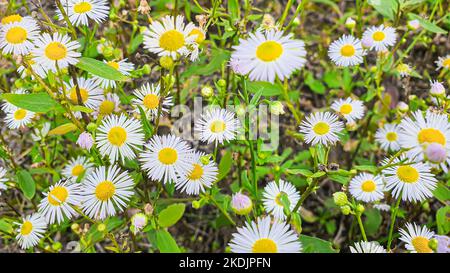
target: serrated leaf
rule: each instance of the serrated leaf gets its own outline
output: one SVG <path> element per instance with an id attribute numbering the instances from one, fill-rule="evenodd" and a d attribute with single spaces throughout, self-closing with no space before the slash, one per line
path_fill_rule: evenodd
<path id="1" fill-rule="evenodd" d="M 72 123 L 67 123 L 62 125 L 61 125 L 49 131 L 48 134 L 49 136 L 56 135 L 63 135 L 68 133 L 77 129 L 76 125 Z"/>
<path id="2" fill-rule="evenodd" d="M 116 81 L 123 81 L 127 80 L 127 77 L 117 70 L 105 63 L 101 61 L 91 58 L 86 57 L 82 57 L 76 65 L 78 68 L 105 79 Z"/>
<path id="3" fill-rule="evenodd" d="M 180 203 L 176 204 L 174 204 L 170 205 L 159 213 L 158 220 L 158 224 L 162 227 L 169 227 L 175 224 L 180 220 L 184 213 L 185 209 L 185 205 Z"/>
<path id="4" fill-rule="evenodd" d="M 61 108 L 61 106 L 46 93 L 21 94 L 4 93 L 0 95 L 4 99 L 16 106 L 36 113 L 45 113 L 51 110 L 55 110 L 57 107 Z"/>
<path id="5" fill-rule="evenodd" d="M 16 175 L 19 183 L 19 186 L 23 193 L 26 198 L 31 200 L 34 197 L 36 188 L 35 182 L 31 175 L 28 171 L 24 170 L 19 170 Z"/>

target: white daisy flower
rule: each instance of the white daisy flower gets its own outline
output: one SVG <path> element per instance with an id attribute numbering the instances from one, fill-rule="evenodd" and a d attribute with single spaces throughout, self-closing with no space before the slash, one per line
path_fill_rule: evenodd
<path id="1" fill-rule="evenodd" d="M 71 217 L 77 215 L 76 211 L 71 207 L 80 205 L 81 199 L 81 194 L 80 185 L 76 183 L 72 183 L 71 181 L 59 181 L 54 185 L 50 186 L 48 192 L 44 193 L 44 197 L 41 201 L 39 205 L 39 212 L 46 220 L 48 224 L 52 224 L 56 222 L 59 224 L 68 218 L 71 219 Z"/>
<path id="2" fill-rule="evenodd" d="M 127 62 L 127 58 L 124 59 L 119 61 L 105 61 L 103 62 L 118 71 L 123 75 L 125 76 L 129 76 L 130 75 L 130 71 L 134 70 L 134 64 L 129 62 Z M 94 74 L 92 78 L 97 85 L 105 89 L 110 88 L 115 88 L 117 85 L 115 81 L 113 80 L 108 79 L 95 75 Z"/>
<path id="3" fill-rule="evenodd" d="M 36 214 L 29 215 L 22 219 L 22 223 L 14 223 L 20 226 L 17 230 L 18 234 L 17 233 L 16 239 L 21 247 L 23 249 L 27 249 L 34 246 L 38 244 L 40 240 L 43 236 L 47 227 L 45 220 L 39 213 L 34 213 Z"/>
<path id="4" fill-rule="evenodd" d="M 89 161 L 86 157 L 82 156 L 78 156 L 77 158 L 72 158 L 68 163 L 64 169 L 62 170 L 62 174 L 66 177 L 74 181 L 78 181 L 76 180 L 81 176 L 87 176 L 92 170 L 94 166 L 94 164 L 90 162 Z"/>
<path id="5" fill-rule="evenodd" d="M 300 198 L 300 195 L 296 189 L 295 186 L 288 182 L 279 179 L 278 185 L 275 181 L 268 183 L 264 190 L 263 197 L 264 207 L 267 213 L 271 214 L 277 219 L 282 221 L 286 219 L 286 216 L 284 212 L 283 205 L 281 199 L 283 195 L 286 197 L 289 202 L 289 210 L 292 211 Z"/>
<path id="6" fill-rule="evenodd" d="M 386 151 L 390 150 L 392 151 L 396 151 L 400 150 L 399 137 L 399 132 L 400 130 L 398 125 L 396 124 L 385 124 L 385 125 L 377 130 L 375 135 L 375 139 L 380 145 L 382 149 Z"/>
<path id="7" fill-rule="evenodd" d="M 96 137 L 96 144 L 100 152 L 104 156 L 108 156 L 111 162 L 117 161 L 121 157 L 123 161 L 124 158 L 133 159 L 136 157 L 135 150 L 140 151 L 144 141 L 144 136 L 140 122 L 133 118 L 128 118 L 123 114 L 119 116 L 115 116 L 111 115 L 105 118 L 102 123 L 98 128 L 98 131 Z"/>
<path id="8" fill-rule="evenodd" d="M 109 6 L 107 0 L 69 0 L 67 1 L 62 1 L 63 6 L 68 16 L 71 23 L 75 26 L 85 26 L 89 25 L 89 18 L 97 23 L 100 23 L 107 19 L 109 14 Z M 63 19 L 63 15 L 59 9 L 57 11 L 58 18 Z"/>
<path id="9" fill-rule="evenodd" d="M 397 35 L 395 29 L 391 27 L 387 27 L 383 25 L 378 26 L 373 26 L 366 30 L 363 34 L 363 39 L 369 42 L 371 46 L 370 49 L 374 49 L 379 52 L 382 51 L 386 51 L 389 47 L 394 45 L 397 39 Z"/>
<path id="10" fill-rule="evenodd" d="M 236 118 L 234 113 L 227 110 L 215 107 L 206 111 L 195 124 L 195 129 L 200 135 L 200 140 L 209 143 L 219 143 L 221 144 L 225 141 L 230 141 L 235 139 L 237 131 L 240 126 L 240 121 Z"/>
<path id="11" fill-rule="evenodd" d="M 169 108 L 173 105 L 171 96 L 164 97 L 164 98 L 160 96 L 160 86 L 147 83 L 140 88 L 135 90 L 133 94 L 137 97 L 132 100 L 132 102 L 135 107 L 135 112 L 139 114 L 140 112 L 138 107 L 139 105 L 146 114 L 148 119 L 153 120 L 158 114 L 158 110 L 161 103 L 161 117 L 165 113 L 169 113 Z"/>
<path id="12" fill-rule="evenodd" d="M 413 253 L 433 253 L 433 250 L 429 246 L 429 241 L 436 235 L 425 226 L 421 227 L 415 224 L 407 223 L 406 225 L 406 229 L 399 229 L 400 237 L 401 241 L 405 242 L 406 249 Z"/>
<path id="13" fill-rule="evenodd" d="M 5 25 L 0 29 L 0 49 L 2 49 L 2 53 L 4 54 L 25 55 L 29 53 L 34 47 L 33 41 L 39 36 L 39 28 L 37 24 L 26 21 L 24 22 L 17 22 Z"/>
<path id="14" fill-rule="evenodd" d="M 413 113 L 414 120 L 409 117 L 403 119 L 400 125 L 401 130 L 399 136 L 399 143 L 403 148 L 408 149 L 407 154 L 409 158 L 415 158 L 419 161 L 425 160 L 429 162 L 434 166 L 442 168 L 446 172 L 448 172 L 448 166 L 450 163 L 450 123 L 446 114 L 439 114 L 428 111 L 426 112 L 425 117 L 421 111 L 417 111 Z M 440 148 L 441 151 L 437 153 L 432 151 Z"/>
<path id="15" fill-rule="evenodd" d="M 237 233 L 232 234 L 233 238 L 229 244 L 233 253 L 300 253 L 302 250 L 302 245 L 294 231 L 290 230 L 290 226 L 283 222 L 274 221 L 271 225 L 271 217 L 264 217 L 262 218 L 258 218 L 256 222 L 246 223 L 245 227 L 237 227 Z"/>
<path id="16" fill-rule="evenodd" d="M 5 183 L 9 180 L 6 177 L 7 172 L 5 168 L 1 167 L 0 168 L 0 194 L 1 196 L 1 191 L 3 190 L 7 190 L 7 187 Z"/>
<path id="17" fill-rule="evenodd" d="M 82 54 L 76 51 L 81 45 L 76 41 L 72 41 L 68 35 L 62 35 L 58 33 L 53 33 L 53 36 L 47 33 L 43 33 L 42 35 L 38 37 L 35 41 L 35 48 L 32 53 L 34 57 L 34 61 L 45 69 L 57 73 L 57 65 L 59 69 L 64 69 L 70 65 L 74 65 L 78 63 L 78 59 Z"/>
<path id="18" fill-rule="evenodd" d="M 377 176 L 367 173 L 361 173 L 352 179 L 349 184 L 349 192 L 358 200 L 366 202 L 371 202 L 378 201 L 384 197 L 383 190 L 384 187 L 382 177 L 377 175 Z"/>
<path id="19" fill-rule="evenodd" d="M 360 40 L 350 35 L 345 35 L 340 38 L 331 44 L 328 51 L 328 55 L 335 64 L 339 66 L 352 66 L 357 65 L 363 62 L 363 56 L 367 54 L 363 48 Z"/>
<path id="20" fill-rule="evenodd" d="M 402 200 L 412 202 L 420 202 L 428 198 L 433 196 L 432 191 L 437 187 L 437 181 L 435 177 L 431 172 L 430 166 L 421 162 L 410 162 L 406 156 L 401 156 L 403 157 L 393 159 L 391 162 L 393 166 L 386 168 L 382 171 L 386 184 L 386 190 L 392 190 L 393 197 L 398 198 L 402 192 Z M 383 161 L 383 165 L 385 165 L 390 161 L 387 159 Z M 404 163 L 404 166 L 399 164 Z"/>
<path id="21" fill-rule="evenodd" d="M 173 135 L 166 135 L 162 136 L 154 135 L 145 146 L 145 151 L 140 154 L 141 168 L 147 172 L 150 178 L 164 183 L 175 182 L 181 177 L 183 177 L 192 170 L 192 150 L 185 141 L 180 138 Z"/>
<path id="22" fill-rule="evenodd" d="M 283 31 L 272 30 L 263 33 L 261 32 L 251 33 L 247 39 L 240 39 L 240 44 L 233 47 L 234 51 L 231 58 L 239 61 L 239 70 L 244 74 L 248 74 L 251 81 L 263 81 L 274 82 L 277 76 L 281 81 L 289 77 L 293 72 L 303 67 L 306 62 L 306 52 L 304 46 L 304 41 L 293 39 L 293 34 L 289 34 L 283 37 Z"/>
<path id="23" fill-rule="evenodd" d="M 322 144 L 325 145 L 332 145 L 336 143 L 339 139 L 339 133 L 344 129 L 344 125 L 338 118 L 335 114 L 328 112 L 317 112 L 311 114 L 303 120 L 300 126 L 300 133 L 303 133 L 305 136 L 305 142 L 312 145 Z"/>
<path id="24" fill-rule="evenodd" d="M 117 211 L 121 212 L 126 207 L 128 202 L 133 194 L 134 181 L 130 176 L 127 171 L 122 170 L 117 166 L 111 165 L 107 170 L 105 166 L 100 166 L 90 173 L 83 182 L 83 196 L 82 207 L 84 212 L 91 218 L 103 220 L 108 217 L 116 215 Z"/>
<path id="25" fill-rule="evenodd" d="M 443 57 L 439 57 L 437 61 L 435 61 L 436 65 L 437 65 L 437 69 L 435 70 L 446 69 L 450 69 L 450 54 Z"/>
<path id="26" fill-rule="evenodd" d="M 28 23 L 26 24 L 32 23 L 36 24 L 36 21 L 30 16 L 22 16 L 18 14 L 11 14 L 13 15 L 6 16 L 1 19 L 0 24 L 0 29 L 4 26 L 15 23 Z"/>
<path id="27" fill-rule="evenodd" d="M 34 74 L 43 79 L 47 78 L 47 72 L 45 68 L 41 65 L 35 62 L 34 57 L 31 53 L 27 59 L 27 61 L 30 67 L 26 68 L 24 65 L 20 65 L 17 69 L 17 72 L 22 76 L 20 77 L 25 78 L 29 76 L 34 80 L 35 78 Z"/>
<path id="28" fill-rule="evenodd" d="M 107 94 L 101 97 L 100 101 L 97 105 L 97 106 L 94 112 L 93 111 L 93 115 L 96 119 L 99 115 L 103 116 L 107 116 L 113 114 L 117 114 L 120 110 L 119 106 L 120 104 L 120 100 L 119 96 L 114 93 L 107 93 Z"/>
<path id="29" fill-rule="evenodd" d="M 10 111 L 6 113 L 5 122 L 10 129 L 19 129 L 27 126 L 32 120 L 35 115 L 35 113 L 27 110 L 25 109 L 15 107 L 10 110 Z"/>
<path id="30" fill-rule="evenodd" d="M 101 103 L 103 95 L 103 90 L 97 86 L 97 85 L 93 80 L 89 79 L 81 78 L 77 78 L 78 87 L 80 91 L 81 100 L 84 105 L 89 108 L 94 109 Z M 67 97 L 74 105 L 78 105 L 79 100 L 78 99 L 76 88 L 77 85 L 74 82 L 72 78 L 69 84 L 65 84 L 66 86 L 66 93 Z"/>
<path id="31" fill-rule="evenodd" d="M 336 101 L 331 105 L 331 109 L 332 109 L 337 113 L 341 115 L 349 122 L 355 121 L 361 119 L 364 115 L 364 105 L 362 101 L 358 100 L 354 100 L 350 98 L 345 98 L 347 99 L 340 99 Z"/>
<path id="32" fill-rule="evenodd" d="M 354 246 L 350 246 L 350 249 L 351 253 L 386 253 L 386 251 L 383 246 L 381 246 L 378 242 L 374 241 L 369 242 L 363 241 L 358 242 L 354 243 Z"/>
<path id="33" fill-rule="evenodd" d="M 190 53 L 190 48 L 195 45 L 195 41 L 198 37 L 198 35 L 188 35 L 195 29 L 195 25 L 192 23 L 185 25 L 183 16 L 179 15 L 176 18 L 172 16 L 166 16 L 158 20 L 153 21 L 148 30 L 144 31 L 144 48 L 160 56 L 170 56 L 174 59 L 176 59 L 180 56 L 188 56 Z"/>
<path id="34" fill-rule="evenodd" d="M 181 191 L 181 192 L 185 192 L 190 195 L 197 195 L 201 193 L 205 192 L 205 188 L 210 188 L 217 179 L 218 171 L 217 165 L 215 162 L 211 161 L 204 163 L 202 157 L 206 154 L 199 152 L 192 152 L 191 167 L 189 172 L 177 180 L 175 187 Z"/>

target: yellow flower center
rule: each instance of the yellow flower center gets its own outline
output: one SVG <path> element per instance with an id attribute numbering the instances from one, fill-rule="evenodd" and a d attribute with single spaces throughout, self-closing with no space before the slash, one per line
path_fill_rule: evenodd
<path id="1" fill-rule="evenodd" d="M 165 50 L 170 51 L 176 51 L 178 50 L 185 45 L 185 40 L 184 35 L 180 32 L 176 30 L 169 30 L 162 34 L 159 39 L 159 46 Z"/>
<path id="2" fill-rule="evenodd" d="M 25 236 L 30 234 L 32 232 L 33 226 L 31 222 L 29 221 L 25 221 L 22 225 L 21 229 L 20 231 L 21 235 Z"/>
<path id="3" fill-rule="evenodd" d="M 113 113 L 113 111 L 115 108 L 115 103 L 113 101 L 105 100 L 100 104 L 99 109 L 100 114 L 104 115 L 108 115 Z"/>
<path id="4" fill-rule="evenodd" d="M 321 121 L 314 125 L 313 130 L 316 134 L 320 135 L 324 135 L 328 133 L 330 131 L 330 127 L 328 123 Z"/>
<path id="5" fill-rule="evenodd" d="M 368 181 L 364 181 L 361 185 L 361 189 L 365 192 L 373 192 L 376 188 L 376 184 L 371 180 L 366 180 Z"/>
<path id="6" fill-rule="evenodd" d="M 266 41 L 261 44 L 257 47 L 256 54 L 257 58 L 261 60 L 266 62 L 270 62 L 275 60 L 279 58 L 282 54 L 283 52 L 283 48 L 281 44 L 277 42 L 273 41 Z"/>
<path id="7" fill-rule="evenodd" d="M 261 238 L 263 239 L 259 239 L 253 244 L 252 248 L 252 252 L 255 253 L 277 253 L 277 248 L 278 250 L 276 243 L 271 239 L 265 238 Z"/>
<path id="8" fill-rule="evenodd" d="M 442 63 L 442 66 L 448 68 L 450 68 L 450 58 L 445 59 Z"/>
<path id="9" fill-rule="evenodd" d="M 198 28 L 194 28 L 189 34 L 189 36 L 196 35 L 197 35 L 197 37 L 195 41 L 195 42 L 199 44 L 203 42 L 205 40 L 205 36 L 203 32 Z"/>
<path id="10" fill-rule="evenodd" d="M 220 133 L 225 131 L 226 127 L 226 123 L 220 120 L 215 120 L 217 121 L 213 121 L 210 126 L 210 130 L 214 133 Z"/>
<path id="11" fill-rule="evenodd" d="M 83 173 L 85 169 L 84 168 L 81 164 L 79 164 L 75 165 L 72 169 L 72 175 L 77 177 Z"/>
<path id="12" fill-rule="evenodd" d="M 71 89 L 70 96 L 71 101 L 76 104 L 78 103 L 78 99 L 76 89 L 76 87 L 75 87 Z M 87 101 L 88 97 L 88 93 L 86 89 L 80 88 L 80 93 L 83 104 L 84 103 Z"/>
<path id="13" fill-rule="evenodd" d="M 59 42 L 50 42 L 45 49 L 45 53 L 46 57 L 50 59 L 50 60 L 57 61 L 62 59 L 66 57 L 67 53 L 67 49 L 66 46 Z"/>
<path id="14" fill-rule="evenodd" d="M 350 44 L 345 44 L 347 45 L 342 46 L 340 52 L 341 50 L 341 55 L 345 57 L 350 57 L 354 56 L 356 51 L 354 46 Z"/>
<path id="15" fill-rule="evenodd" d="M 418 140 L 420 144 L 427 143 L 438 143 L 442 145 L 446 145 L 446 139 L 443 133 L 439 130 L 432 128 L 421 129 L 418 135 Z"/>
<path id="16" fill-rule="evenodd" d="M 18 15 L 19 14 L 15 14 L 13 15 L 7 16 L 3 18 L 2 17 L 1 23 L 5 25 L 6 24 L 17 22 L 21 22 L 22 20 L 22 16 Z"/>
<path id="17" fill-rule="evenodd" d="M 78 2 L 74 7 L 75 14 L 76 13 L 81 14 L 79 13 L 84 13 L 88 12 L 92 10 L 92 5 L 88 2 Z"/>
<path id="18" fill-rule="evenodd" d="M 25 29 L 22 27 L 17 26 L 9 29 L 5 37 L 7 42 L 13 44 L 20 44 L 24 42 L 27 38 L 28 35 L 26 29 Z"/>
<path id="19" fill-rule="evenodd" d="M 153 94 L 149 94 L 145 96 L 143 100 L 143 104 L 149 109 L 156 109 L 158 107 L 159 103 L 159 97 L 157 95 Z"/>
<path id="20" fill-rule="evenodd" d="M 14 113 L 14 119 L 17 120 L 22 120 L 26 117 L 27 111 L 23 109 L 17 109 Z"/>
<path id="21" fill-rule="evenodd" d="M 106 63 L 108 64 L 106 65 L 108 65 L 113 68 L 117 70 L 119 69 L 119 63 L 114 61 L 110 61 Z"/>
<path id="22" fill-rule="evenodd" d="M 429 246 L 429 240 L 426 238 L 422 236 L 418 236 L 412 239 L 412 244 L 417 252 L 420 253 L 431 253 L 433 252 L 431 248 Z"/>
<path id="23" fill-rule="evenodd" d="M 416 183 L 419 178 L 419 173 L 414 167 L 408 166 L 400 166 L 397 170 L 397 175 L 402 182 L 409 183 Z"/>
<path id="24" fill-rule="evenodd" d="M 350 104 L 343 104 L 340 108 L 340 113 L 346 115 L 351 113 L 352 111 L 352 105 Z"/>
<path id="25" fill-rule="evenodd" d="M 398 137 L 397 133 L 393 132 L 388 132 L 386 135 L 386 139 L 390 142 L 396 141 L 398 138 Z"/>
<path id="26" fill-rule="evenodd" d="M 385 33 L 381 31 L 378 31 L 374 32 L 372 36 L 373 40 L 377 41 L 378 42 L 382 41 L 384 40 L 386 35 L 385 34 Z"/>
<path id="27" fill-rule="evenodd" d="M 61 186 L 56 186 L 58 187 L 54 187 L 49 193 L 47 197 L 50 204 L 54 206 L 58 206 L 65 202 L 69 194 L 66 188 Z"/>
<path id="28" fill-rule="evenodd" d="M 110 181 L 106 180 L 104 181 L 103 181 L 96 186 L 95 192 L 96 198 L 102 201 L 107 201 L 115 194 L 116 188 L 114 184 Z"/>
<path id="29" fill-rule="evenodd" d="M 167 147 L 160 150 L 158 154 L 158 160 L 162 163 L 166 165 L 171 165 L 176 162 L 178 158 L 178 154 L 176 150 L 172 148 Z"/>
<path id="30" fill-rule="evenodd" d="M 127 133 L 125 129 L 121 127 L 117 126 L 111 128 L 108 133 L 108 139 L 111 144 L 117 146 L 122 146 L 125 142 L 127 139 Z"/>
<path id="31" fill-rule="evenodd" d="M 192 180 L 197 180 L 201 178 L 204 172 L 204 171 L 201 165 L 197 164 L 194 164 L 194 168 L 190 174 L 189 174 L 188 178 Z"/>

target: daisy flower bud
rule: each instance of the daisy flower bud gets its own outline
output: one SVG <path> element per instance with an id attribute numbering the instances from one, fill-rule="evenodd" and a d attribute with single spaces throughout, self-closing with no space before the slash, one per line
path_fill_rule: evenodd
<path id="1" fill-rule="evenodd" d="M 203 96 L 207 98 L 211 97 L 214 93 L 214 90 L 209 86 L 204 86 L 201 90 L 202 97 Z"/>
<path id="2" fill-rule="evenodd" d="M 246 215 L 250 213 L 252 209 L 253 205 L 251 199 L 247 196 L 238 192 L 234 195 L 233 196 L 231 202 L 231 206 L 234 212 L 239 215 Z"/>
<path id="3" fill-rule="evenodd" d="M 351 210 L 350 206 L 346 205 L 341 207 L 341 211 L 343 215 L 349 215 L 351 211 Z"/>
<path id="4" fill-rule="evenodd" d="M 437 240 L 437 245 L 436 252 L 439 253 L 450 253 L 450 239 L 448 236 L 442 235 L 435 235 L 435 239 Z"/>
<path id="5" fill-rule="evenodd" d="M 270 107 L 270 112 L 275 115 L 285 114 L 283 103 L 279 101 L 273 101 L 275 102 L 271 102 Z"/>
<path id="6" fill-rule="evenodd" d="M 408 104 L 404 103 L 406 102 L 401 101 L 399 102 L 398 103 L 396 107 L 400 112 L 405 113 L 409 110 L 409 108 Z"/>
<path id="7" fill-rule="evenodd" d="M 354 28 L 356 24 L 355 20 L 354 20 L 350 17 L 349 16 L 346 20 L 345 25 L 348 29 L 352 29 Z"/>
<path id="8" fill-rule="evenodd" d="M 362 204 L 358 204 L 356 207 L 356 212 L 360 214 L 362 214 L 364 212 L 365 208 Z"/>
<path id="9" fill-rule="evenodd" d="M 106 230 L 106 225 L 102 223 L 101 223 L 97 226 L 97 230 L 100 232 L 102 232 Z"/>
<path id="10" fill-rule="evenodd" d="M 410 75 L 411 71 L 411 69 L 409 65 L 407 64 L 399 64 L 396 68 L 397 72 L 399 73 L 401 77 L 405 77 Z"/>
<path id="11" fill-rule="evenodd" d="M 372 39 L 365 37 L 361 40 L 362 47 L 363 46 L 365 48 L 371 48 L 373 46 L 373 42 Z"/>
<path id="12" fill-rule="evenodd" d="M 442 83 L 441 83 L 437 81 L 430 81 L 431 86 L 430 90 L 430 94 L 436 96 L 440 96 L 445 94 L 445 88 Z"/>
<path id="13" fill-rule="evenodd" d="M 356 122 L 352 121 L 350 121 L 346 123 L 346 129 L 349 131 L 355 131 L 357 129 L 357 125 Z"/>
<path id="14" fill-rule="evenodd" d="M 153 206 L 149 203 L 147 203 L 144 207 L 144 213 L 147 215 L 152 215 L 153 213 Z"/>
<path id="15" fill-rule="evenodd" d="M 89 150 L 93 146 L 94 142 L 93 138 L 92 138 L 91 134 L 90 134 L 86 132 L 82 132 L 79 136 L 77 142 L 76 142 L 81 148 Z"/>
<path id="16" fill-rule="evenodd" d="M 336 205 L 341 207 L 346 205 L 348 202 L 347 195 L 343 192 L 337 192 L 333 194 L 333 198 Z"/>
<path id="17" fill-rule="evenodd" d="M 173 67 L 174 63 L 174 62 L 171 56 L 162 56 L 160 59 L 159 64 L 160 62 L 161 67 L 163 67 L 163 68 L 168 70 Z"/>
<path id="18" fill-rule="evenodd" d="M 447 157 L 446 150 L 446 148 L 442 145 L 438 143 L 431 143 L 426 147 L 425 152 L 425 154 L 428 160 L 435 163 L 440 163 L 445 161 Z"/>
<path id="19" fill-rule="evenodd" d="M 130 230 L 135 234 L 142 230 L 147 224 L 148 220 L 148 218 L 145 214 L 141 213 L 136 213 L 136 214 L 132 216 Z"/>
<path id="20" fill-rule="evenodd" d="M 217 81 L 217 85 L 220 87 L 222 87 L 222 88 L 226 86 L 226 81 L 223 79 L 221 79 Z"/>
<path id="21" fill-rule="evenodd" d="M 409 20 L 407 23 L 408 28 L 411 30 L 417 30 L 420 26 L 420 22 L 416 19 L 414 20 Z"/>
<path id="22" fill-rule="evenodd" d="M 431 239 L 430 239 L 428 243 L 429 248 L 431 248 L 431 249 L 436 251 L 438 246 L 438 240 L 435 238 Z"/>

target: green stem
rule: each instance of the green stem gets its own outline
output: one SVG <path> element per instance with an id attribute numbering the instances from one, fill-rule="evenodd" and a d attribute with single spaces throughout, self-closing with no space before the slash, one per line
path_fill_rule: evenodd
<path id="1" fill-rule="evenodd" d="M 300 199 L 295 206 L 291 213 L 287 216 L 286 223 L 288 223 L 290 222 L 292 213 L 293 213 L 297 212 L 300 207 L 305 200 L 312 192 L 317 185 L 319 181 L 318 179 L 315 179 L 301 195 L 301 197 Z"/>
<path id="2" fill-rule="evenodd" d="M 223 209 L 211 195 L 210 198 L 211 200 L 214 204 L 222 213 L 230 222 L 231 223 L 235 226 L 236 224 L 235 222 L 231 217 L 228 212 Z"/>
<path id="3" fill-rule="evenodd" d="M 289 0 L 285 8 L 281 18 L 279 24 L 281 27 L 284 25 L 284 21 L 285 21 L 291 7 L 293 3 L 293 0 Z"/>
<path id="4" fill-rule="evenodd" d="M 358 211 L 355 215 L 357 219 L 364 241 L 368 241 L 367 238 L 365 231 L 364 226 L 361 219 L 361 213 L 358 213 Z"/>
<path id="5" fill-rule="evenodd" d="M 387 251 L 390 251 L 391 249 L 392 238 L 394 226 L 395 226 L 395 222 L 397 215 L 403 191 L 402 193 L 401 191 L 400 195 L 399 195 L 394 208 L 393 209 L 391 216 L 390 228 L 389 231 L 387 247 Z"/>

